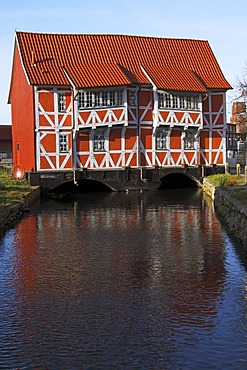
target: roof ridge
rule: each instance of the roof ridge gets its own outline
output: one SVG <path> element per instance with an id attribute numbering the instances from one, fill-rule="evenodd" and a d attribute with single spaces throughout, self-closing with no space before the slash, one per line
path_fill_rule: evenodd
<path id="1" fill-rule="evenodd" d="M 159 36 L 139 35 L 131 34 L 111 33 L 75 33 L 47 32 L 26 31 L 22 31 L 16 30 L 16 34 L 27 34 L 38 35 L 59 36 L 95 36 L 95 37 L 99 36 L 110 37 L 114 36 L 119 37 L 133 38 L 152 39 L 158 39 L 175 40 L 190 41 L 207 42 L 208 44 L 208 40 L 204 39 L 187 38 L 179 37 L 169 37 Z"/>

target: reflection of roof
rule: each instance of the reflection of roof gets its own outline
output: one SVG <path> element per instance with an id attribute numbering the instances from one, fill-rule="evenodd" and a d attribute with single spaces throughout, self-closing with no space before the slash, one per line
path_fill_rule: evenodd
<path id="1" fill-rule="evenodd" d="M 150 84 L 149 73 L 158 88 L 175 90 L 202 91 L 206 88 L 227 89 L 232 88 L 224 77 L 208 42 L 203 40 L 177 39 L 120 35 L 102 35 L 46 34 L 17 32 L 17 40 L 24 68 L 31 84 L 56 85 L 68 85 L 70 80 L 78 87 L 125 85 L 133 83 Z M 142 65 L 147 72 L 148 76 L 143 72 Z"/>
<path id="2" fill-rule="evenodd" d="M 0 125 L 0 141 L 5 140 L 12 140 L 12 126 L 10 125 Z"/>

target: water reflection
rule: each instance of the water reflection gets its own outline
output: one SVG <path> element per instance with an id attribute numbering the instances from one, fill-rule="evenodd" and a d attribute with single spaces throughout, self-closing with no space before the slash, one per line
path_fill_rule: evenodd
<path id="1" fill-rule="evenodd" d="M 185 192 L 175 193 L 171 191 L 148 193 L 110 194 L 106 193 L 99 195 L 91 194 L 79 195 L 64 202 L 51 201 L 44 203 L 19 223 L 15 229 L 7 233 L 0 250 L 0 256 L 4 269 L 0 275 L 1 295 L 6 295 L 0 313 L 5 317 L 4 324 L 0 324 L 1 340 L 0 348 L 5 354 L 5 358 L 0 361 L 0 367 L 53 368 L 111 369 L 190 368 L 210 368 L 214 362 L 216 369 L 233 363 L 243 369 L 241 360 L 246 349 L 246 310 L 241 301 L 242 291 L 233 300 L 226 303 L 227 292 L 233 282 L 243 289 L 244 269 L 231 249 L 226 249 L 226 236 L 213 211 L 199 191 L 189 189 Z M 233 325 L 227 321 L 233 305 L 239 309 L 243 310 L 240 320 Z M 238 331 L 236 345 L 226 338 L 230 328 Z M 236 276 L 229 267 L 229 250 L 233 264 L 232 268 L 238 272 Z M 226 357 L 226 349 L 237 352 Z M 225 333 L 218 334 L 219 328 Z"/>

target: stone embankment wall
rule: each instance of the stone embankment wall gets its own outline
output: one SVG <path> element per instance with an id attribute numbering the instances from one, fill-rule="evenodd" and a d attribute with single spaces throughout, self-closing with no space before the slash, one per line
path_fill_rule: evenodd
<path id="1" fill-rule="evenodd" d="M 204 179 L 203 184 L 203 188 L 204 192 L 214 200 L 215 209 L 218 213 L 227 226 L 230 232 L 234 239 L 238 241 L 247 251 L 247 206 L 238 201 L 234 198 L 223 188 L 219 187 L 215 188 L 208 180 Z"/>
<path id="2" fill-rule="evenodd" d="M 12 206 L 6 207 L 6 209 L 0 215 L 0 233 L 2 233 L 14 225 L 16 221 L 20 219 L 23 214 L 29 210 L 30 205 L 40 198 L 40 189 L 38 186 L 37 188 L 32 190 L 23 200 L 17 203 Z"/>

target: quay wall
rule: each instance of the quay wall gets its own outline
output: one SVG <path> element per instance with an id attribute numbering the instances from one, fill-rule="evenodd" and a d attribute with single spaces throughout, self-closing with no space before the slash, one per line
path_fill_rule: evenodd
<path id="1" fill-rule="evenodd" d="M 29 207 L 37 200 L 40 198 L 40 188 L 38 187 L 30 191 L 30 193 L 26 195 L 24 199 L 17 203 L 11 206 L 5 208 L 3 212 L 1 212 L 0 217 L 0 234 L 4 233 L 4 232 L 10 228 L 21 218 L 24 213 L 29 211 Z"/>
<path id="2" fill-rule="evenodd" d="M 247 205 L 244 205 L 231 196 L 224 188 L 220 187 L 214 187 L 208 180 L 204 178 L 202 187 L 204 191 L 214 202 L 215 209 L 218 214 L 220 218 L 226 225 L 233 238 L 244 247 L 247 252 Z"/>

